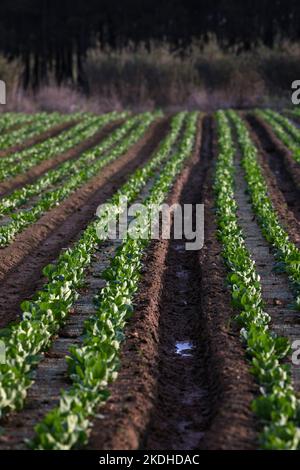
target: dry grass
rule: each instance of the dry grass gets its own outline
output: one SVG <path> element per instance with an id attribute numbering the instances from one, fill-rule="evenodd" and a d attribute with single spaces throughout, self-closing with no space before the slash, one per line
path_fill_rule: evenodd
<path id="1" fill-rule="evenodd" d="M 130 46 L 120 51 L 95 49 L 89 52 L 84 68 L 88 93 L 83 93 L 67 84 L 59 87 L 54 83 L 42 87 L 35 93 L 25 92 L 17 85 L 21 70 L 19 64 L 10 64 L 0 59 L 0 79 L 6 74 L 1 69 L 9 69 L 7 76 L 11 76 L 13 69 L 13 78 L 8 78 L 15 84 L 9 87 L 6 109 L 33 112 L 40 110 L 70 112 L 81 110 L 99 113 L 112 110 L 129 109 L 140 111 L 159 107 L 172 112 L 180 108 L 211 110 L 221 107 L 234 107 L 241 108 L 257 106 L 287 106 L 290 102 L 290 86 L 292 81 L 300 77 L 299 46 L 294 44 L 282 44 L 274 50 L 260 47 L 251 52 L 238 54 L 234 51 L 225 52 L 220 49 L 215 41 L 211 40 L 207 46 L 194 42 L 189 50 L 173 52 L 167 45 L 153 45 L 149 52 L 143 45 L 136 49 Z"/>

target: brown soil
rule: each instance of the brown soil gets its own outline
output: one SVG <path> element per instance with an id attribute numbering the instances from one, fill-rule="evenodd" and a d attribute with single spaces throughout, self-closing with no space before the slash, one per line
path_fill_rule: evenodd
<path id="1" fill-rule="evenodd" d="M 103 203 L 110 196 L 126 181 L 128 177 L 135 169 L 148 160 L 158 143 L 167 131 L 169 124 L 169 120 L 160 120 L 152 124 L 146 135 L 125 155 L 104 168 L 97 176 L 57 207 L 47 213 L 36 223 L 17 236 L 15 242 L 0 252 L 0 309 L 1 313 L 0 328 L 19 317 L 19 305 L 22 300 L 31 296 L 36 289 L 40 287 L 43 280 L 41 271 L 43 267 L 57 257 L 62 248 L 69 246 L 79 235 L 93 217 L 99 204 Z"/>
<path id="2" fill-rule="evenodd" d="M 160 294 L 162 290 L 162 283 L 168 244 L 166 240 L 152 242 L 150 249 L 144 259 L 143 278 L 140 286 L 139 295 L 135 304 L 135 313 L 126 330 L 126 339 L 123 344 L 121 354 L 121 364 L 118 379 L 110 388 L 111 397 L 105 406 L 99 410 L 101 416 L 94 418 L 92 431 L 88 446 L 89 449 L 136 449 L 140 447 L 140 443 L 152 409 L 155 395 L 157 373 L 159 330 L 158 332 Z"/>
<path id="3" fill-rule="evenodd" d="M 258 150 L 258 159 L 263 172 L 264 177 L 267 182 L 269 196 L 284 228 L 289 233 L 291 240 L 300 247 L 300 187 L 298 188 L 291 177 L 290 173 L 286 168 L 281 146 L 278 148 L 275 141 L 271 140 L 270 134 L 260 127 L 260 125 L 253 116 L 247 115 L 248 126 L 251 136 Z"/>
<path id="4" fill-rule="evenodd" d="M 0 151 L 0 157 L 5 157 L 9 155 L 23 150 L 26 148 L 31 147 L 49 138 L 57 135 L 63 131 L 68 129 L 78 123 L 78 121 L 71 120 L 54 126 L 46 131 L 40 133 L 36 136 L 25 140 L 19 144 Z"/>
<path id="5" fill-rule="evenodd" d="M 143 276 L 136 302 L 135 313 L 126 330 L 126 339 L 121 350 L 121 366 L 118 379 L 110 388 L 111 396 L 107 403 L 100 411 L 101 417 L 95 418 L 89 445 L 91 449 L 184 448 L 225 449 L 253 449 L 256 443 L 256 425 L 249 406 L 257 389 L 248 371 L 238 333 L 229 325 L 234 314 L 230 305 L 230 295 L 224 284 L 226 274 L 220 254 L 221 248 L 216 238 L 216 229 L 213 210 L 212 177 L 209 122 L 206 118 L 204 122 L 204 135 L 208 136 L 203 144 L 200 159 L 197 151 L 175 184 L 168 202 L 205 202 L 205 247 L 199 252 L 187 252 L 178 245 L 178 240 L 152 242 L 145 259 Z M 176 355 L 176 342 L 181 340 L 192 342 L 191 356 Z"/>
<path id="6" fill-rule="evenodd" d="M 73 148 L 65 152 L 54 157 L 41 162 L 41 163 L 31 168 L 26 172 L 6 181 L 0 183 L 0 196 L 7 195 L 16 189 L 33 182 L 39 177 L 51 169 L 55 168 L 62 163 L 68 160 L 72 160 L 78 158 L 83 152 L 96 145 L 121 124 L 122 121 L 115 121 L 108 124 L 98 132 L 88 139 L 85 140 Z"/>

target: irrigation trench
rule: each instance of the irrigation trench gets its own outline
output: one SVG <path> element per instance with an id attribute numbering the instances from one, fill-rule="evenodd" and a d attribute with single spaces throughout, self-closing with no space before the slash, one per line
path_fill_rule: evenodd
<path id="1" fill-rule="evenodd" d="M 257 386 L 249 372 L 249 367 L 239 337 L 239 332 L 232 320 L 234 313 L 230 300 L 230 293 L 225 283 L 226 271 L 221 255 L 221 247 L 216 237 L 213 189 L 214 167 L 217 155 L 215 123 L 209 115 L 200 124 L 194 153 L 177 180 L 167 200 L 168 203 L 205 203 L 205 246 L 199 251 L 185 251 L 185 240 L 161 240 L 152 242 L 144 257 L 143 275 L 135 302 L 135 314 L 126 327 L 126 338 L 121 349 L 121 365 L 118 378 L 110 387 L 110 398 L 94 419 L 88 449 L 252 449 L 256 447 L 259 427 L 251 410 L 251 402 L 258 392 Z M 17 237 L 14 243 L 0 252 L 0 293 L 1 327 L 18 318 L 20 301 L 31 296 L 42 283 L 42 267 L 57 257 L 61 249 L 70 245 L 94 215 L 97 206 L 114 193 L 136 168 L 147 161 L 167 131 L 169 124 L 168 119 L 154 123 L 143 139 L 127 154 L 106 168 L 95 178 Z M 118 242 L 105 242 L 98 251 L 88 272 L 85 286 L 68 320 L 35 372 L 35 383 L 29 391 L 25 409 L 0 421 L 4 431 L 0 438 L 0 449 L 25 448 L 24 438 L 32 437 L 34 425 L 57 403 L 60 390 L 69 386 L 64 358 L 70 344 L 81 343 L 83 322 L 91 313 L 93 296 L 103 284 L 99 276 L 118 246 Z M 246 242 L 261 277 L 264 299 L 272 319 L 272 329 L 293 339 L 298 335 L 299 321 L 295 313 L 289 306 L 292 296 L 286 276 L 273 273 L 274 256 L 261 234 L 246 193 L 246 185 L 238 151 L 236 157 L 236 194 L 239 222 L 243 229 Z M 247 117 L 255 143 L 259 148 L 260 160 L 274 206 L 294 241 L 299 243 L 299 190 L 296 186 L 286 159 L 281 157 L 284 150 L 263 125 L 253 118 Z M 300 375 L 297 368 L 293 368 L 293 379 L 296 390 L 300 388 Z M 147 196 L 148 184 L 138 200 Z"/>

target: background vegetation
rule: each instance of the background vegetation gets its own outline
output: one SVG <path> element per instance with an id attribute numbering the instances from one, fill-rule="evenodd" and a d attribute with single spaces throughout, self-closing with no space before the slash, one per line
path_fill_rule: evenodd
<path id="1" fill-rule="evenodd" d="M 299 52 L 298 41 L 300 37 L 300 4 L 294 0 L 261 0 L 227 1 L 165 0 L 159 2 L 155 0 L 85 0 L 60 0 L 2 0 L 0 25 L 0 78 L 6 80 L 9 89 L 8 106 L 12 109 L 35 111 L 39 109 L 59 109 L 63 111 L 86 109 L 99 112 L 120 108 L 146 109 L 157 107 L 173 109 L 182 107 L 212 109 L 222 106 L 281 106 L 290 103 L 290 83 L 300 77 Z"/>

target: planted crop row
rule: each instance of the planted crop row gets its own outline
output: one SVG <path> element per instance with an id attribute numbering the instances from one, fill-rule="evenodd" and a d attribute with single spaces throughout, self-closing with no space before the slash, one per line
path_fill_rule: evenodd
<path id="1" fill-rule="evenodd" d="M 119 359 L 120 344 L 124 337 L 124 328 L 127 321 L 133 312 L 133 297 L 137 290 L 141 273 L 143 253 L 150 240 L 149 234 L 151 223 L 150 211 L 153 207 L 161 204 L 169 191 L 174 180 L 181 170 L 184 162 L 192 153 L 196 137 L 198 113 L 191 113 L 188 118 L 186 129 L 178 150 L 161 170 L 144 203 L 148 211 L 137 218 L 135 229 L 141 234 L 140 238 L 131 238 L 129 233 L 118 250 L 110 265 L 103 274 L 106 284 L 99 294 L 99 305 L 95 309 L 95 313 L 85 324 L 83 344 L 79 347 L 73 346 L 70 350 L 71 355 L 67 358 L 72 385 L 67 391 L 63 391 L 58 407 L 51 411 L 36 428 L 36 437 L 32 446 L 38 449 L 69 449 L 83 445 L 87 442 L 90 425 L 90 421 L 100 404 L 104 403 L 108 396 L 107 385 L 116 378 Z M 128 195 L 124 189 L 113 200 L 117 213 L 121 213 L 120 196 Z M 108 223 L 105 213 L 99 221 L 100 231 Z M 129 192 L 132 186 L 127 185 Z"/>
<path id="2" fill-rule="evenodd" d="M 99 244 L 96 232 L 97 221 L 93 221 L 88 227 L 75 245 L 64 252 L 59 256 L 57 263 L 44 268 L 43 273 L 48 278 L 48 282 L 41 290 L 37 292 L 33 300 L 23 302 L 21 306 L 23 313 L 23 319 L 19 324 L 13 325 L 2 333 L 6 344 L 6 364 L 0 364 L 0 405 L 1 415 L 8 412 L 22 407 L 29 387 L 32 382 L 31 371 L 41 358 L 41 354 L 51 343 L 53 337 L 64 322 L 77 297 L 77 290 L 82 285 L 87 267 L 91 264 L 92 257 Z M 179 114 L 172 120 L 172 127 L 166 138 L 161 144 L 153 159 L 141 169 L 137 170 L 118 194 L 119 198 L 124 192 L 131 202 L 153 173 L 168 156 L 174 143 L 178 136 L 182 125 L 183 114 Z M 117 196 L 111 198 L 114 202 Z"/>
<path id="3" fill-rule="evenodd" d="M 264 310 L 260 280 L 255 268 L 255 264 L 246 246 L 242 230 L 238 223 L 237 208 L 234 191 L 234 158 L 236 150 L 233 143 L 229 122 L 224 112 L 219 111 L 217 115 L 218 131 L 218 157 L 214 188 L 216 196 L 218 235 L 223 247 L 222 254 L 229 272 L 228 279 L 231 289 L 233 304 L 239 311 L 236 319 L 241 328 L 241 337 L 246 346 L 247 354 L 251 363 L 251 372 L 255 377 L 260 387 L 260 396 L 254 400 L 252 407 L 264 426 L 260 438 L 261 447 L 267 449 L 294 449 L 299 447 L 299 432 L 297 427 L 299 412 L 299 404 L 292 387 L 290 370 L 289 365 L 280 363 L 290 350 L 288 339 L 276 336 L 269 328 L 270 317 Z M 237 121 L 231 112 L 231 117 Z"/>
<path id="4" fill-rule="evenodd" d="M 0 159 L 0 181 L 7 178 L 11 178 L 19 174 L 27 171 L 34 166 L 40 163 L 66 151 L 77 145 L 84 140 L 87 139 L 93 135 L 109 122 L 120 118 L 125 117 L 125 113 L 119 114 L 114 112 L 98 117 L 94 116 L 85 116 L 82 122 L 56 136 L 17 153 L 12 154 L 4 158 Z"/>
<path id="5" fill-rule="evenodd" d="M 50 113 L 52 114 L 41 113 L 41 114 L 32 116 L 32 120 L 29 124 L 24 126 L 9 133 L 2 134 L 0 137 L 0 148 L 1 150 L 17 145 L 25 139 L 31 138 L 49 129 L 53 126 L 70 120 L 70 117 L 66 115 L 62 115 L 58 113 Z"/>
<path id="6" fill-rule="evenodd" d="M 299 146 L 300 142 L 300 131 L 286 118 L 277 113 L 270 111 L 266 112 L 266 111 L 259 110 L 255 113 L 269 123 L 277 136 L 292 152 L 294 159 L 300 164 L 300 150 Z"/>
<path id="7" fill-rule="evenodd" d="M 125 153 L 142 137 L 155 117 L 155 114 L 145 113 L 139 125 L 130 132 L 117 146 L 113 148 L 102 159 L 98 158 L 113 142 L 121 139 L 127 132 L 128 128 L 132 127 L 132 122 L 118 129 L 103 143 L 91 150 L 87 151 L 87 155 L 92 156 L 94 161 L 90 161 L 88 165 L 84 164 L 60 186 L 43 194 L 40 199 L 31 207 L 29 212 L 26 208 L 17 213 L 12 215 L 12 221 L 7 224 L 0 227 L 0 247 L 6 247 L 15 237 L 19 233 L 27 227 L 35 222 L 45 213 L 56 206 L 93 177 L 105 166 Z M 134 117 L 133 123 L 137 120 Z"/>
<path id="8" fill-rule="evenodd" d="M 0 201 L 0 216 L 6 214 L 10 214 L 19 207 L 27 203 L 33 197 L 39 195 L 48 188 L 63 181 L 68 176 L 73 176 L 76 172 L 84 170 L 86 166 L 100 156 L 114 144 L 116 144 L 143 116 L 137 116 L 125 122 L 120 128 L 113 132 L 98 145 L 94 148 L 86 151 L 77 159 L 64 162 L 58 167 L 48 172 L 33 183 L 16 190 L 7 197 L 3 197 Z M 77 132 L 72 140 L 70 133 L 70 137 L 66 142 L 62 142 L 60 146 L 60 151 L 65 151 L 69 148 L 92 135 L 115 116 L 107 116 L 99 118 L 93 118 L 92 122 L 80 132 L 79 126 L 83 126 L 82 122 L 73 128 Z"/>
<path id="9" fill-rule="evenodd" d="M 99 117 L 86 114 L 82 114 L 79 122 L 70 128 L 62 131 L 62 132 L 55 136 L 38 143 L 32 146 L 19 151 L 2 158 L 0 162 L 0 168 L 2 169 L 8 166 L 21 161 L 29 160 L 36 155 L 42 153 L 47 152 L 47 154 L 50 152 L 56 151 L 56 152 L 60 151 L 60 147 L 67 144 L 69 140 L 76 139 L 77 133 L 81 133 L 90 126 L 96 123 Z M 106 116 L 107 115 L 101 116 L 100 115 L 100 119 Z M 77 119 L 80 118 L 78 114 Z"/>
<path id="10" fill-rule="evenodd" d="M 283 128 L 283 129 L 287 131 L 295 141 L 296 142 L 300 143 L 300 133 L 298 128 L 287 118 L 281 114 L 275 111 L 269 109 L 265 109 L 267 110 L 264 110 L 265 114 L 271 118 L 279 123 Z"/>
<path id="11" fill-rule="evenodd" d="M 257 159 L 257 150 L 249 134 L 247 127 L 240 117 L 234 112 L 230 110 L 229 115 L 235 125 L 237 131 L 239 143 L 242 151 L 242 164 L 245 171 L 245 175 L 251 198 L 252 207 L 255 213 L 265 239 L 275 248 L 278 261 L 277 269 L 287 272 L 295 293 L 295 307 L 300 310 L 300 251 L 294 243 L 290 241 L 288 234 L 281 225 L 277 214 L 268 195 L 266 182 Z"/>
<path id="12" fill-rule="evenodd" d="M 285 110 L 285 112 L 294 117 L 299 118 L 300 116 L 300 112 L 298 108 L 296 107 L 292 108 L 294 109 L 289 109 Z"/>
<path id="13" fill-rule="evenodd" d="M 30 115 L 18 113 L 2 113 L 4 114 L 0 114 L 0 132 L 1 132 L 5 131 L 11 127 L 16 125 L 20 125 L 24 123 L 29 122 L 32 120 L 32 116 Z"/>

